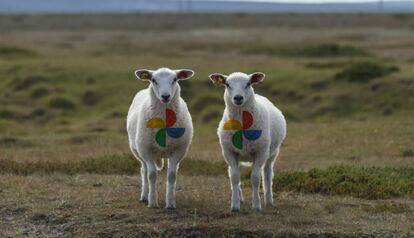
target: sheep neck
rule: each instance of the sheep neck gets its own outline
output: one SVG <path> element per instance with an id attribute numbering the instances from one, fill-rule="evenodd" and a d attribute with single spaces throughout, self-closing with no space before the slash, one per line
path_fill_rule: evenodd
<path id="1" fill-rule="evenodd" d="M 229 119 L 238 118 L 242 115 L 243 110 L 244 111 L 252 112 L 256 110 L 256 100 L 254 94 L 253 95 L 253 96 L 241 106 L 235 106 L 231 101 L 231 99 L 228 100 L 227 97 L 225 101 L 226 107 L 226 109 L 228 113 Z"/>

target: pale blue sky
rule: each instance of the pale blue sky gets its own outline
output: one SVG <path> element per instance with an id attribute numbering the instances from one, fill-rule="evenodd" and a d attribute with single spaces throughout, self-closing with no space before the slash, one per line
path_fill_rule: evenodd
<path id="1" fill-rule="evenodd" d="M 226 1 L 248 1 L 267 2 L 274 2 L 293 3 L 331 3 L 329 2 L 338 3 L 344 3 L 367 2 L 379 2 L 379 0 L 223 0 Z M 414 2 L 414 0 L 384 0 L 384 2 L 402 1 L 409 2 Z M 209 0 L 212 1 L 218 1 L 216 0 Z M 198 1 L 196 0 L 191 0 L 194 1 Z"/>

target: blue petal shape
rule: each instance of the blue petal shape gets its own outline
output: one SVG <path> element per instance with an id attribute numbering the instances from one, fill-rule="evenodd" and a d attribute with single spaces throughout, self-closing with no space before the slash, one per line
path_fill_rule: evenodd
<path id="1" fill-rule="evenodd" d="M 174 138 L 178 138 L 180 137 L 184 134 L 185 130 L 185 128 L 166 128 L 167 133 L 170 137 Z"/>
<path id="2" fill-rule="evenodd" d="M 243 133 L 245 137 L 249 140 L 254 140 L 258 139 L 261 135 L 262 134 L 262 130 L 244 130 Z"/>

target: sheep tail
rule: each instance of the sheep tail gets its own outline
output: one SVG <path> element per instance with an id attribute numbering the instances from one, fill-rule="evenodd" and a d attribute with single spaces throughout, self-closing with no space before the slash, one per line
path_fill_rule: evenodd
<path id="1" fill-rule="evenodd" d="M 161 171 L 163 169 L 164 165 L 164 160 L 161 158 L 160 158 L 156 160 L 156 167 L 158 171 Z"/>

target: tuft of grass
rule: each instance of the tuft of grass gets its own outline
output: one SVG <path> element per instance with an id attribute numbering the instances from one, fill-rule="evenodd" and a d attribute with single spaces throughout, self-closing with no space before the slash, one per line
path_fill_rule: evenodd
<path id="1" fill-rule="evenodd" d="M 85 105 L 91 106 L 97 104 L 99 100 L 99 97 L 97 93 L 93 91 L 89 90 L 82 95 L 82 103 Z"/>
<path id="2" fill-rule="evenodd" d="M 290 172 L 280 173 L 276 176 L 274 186 L 275 190 L 293 191 L 307 193 L 319 193 L 327 195 L 338 195 L 342 196 L 347 195 L 367 199 L 383 199 L 395 197 L 409 196 L 414 199 L 414 169 L 410 168 L 399 169 L 395 168 L 386 168 L 372 167 L 368 168 L 351 166 L 336 166 L 325 169 L 313 169 L 306 172 Z"/>
<path id="3" fill-rule="evenodd" d="M 69 99 L 64 97 L 53 97 L 49 102 L 49 106 L 52 108 L 66 110 L 72 110 L 76 108 L 76 104 Z"/>
<path id="4" fill-rule="evenodd" d="M 362 56 L 366 56 L 367 54 L 366 52 L 361 49 L 348 45 L 342 45 L 331 43 L 323 43 L 325 44 L 321 44 L 306 46 L 297 50 L 296 53 L 294 50 L 293 52 L 300 56 L 307 57 L 345 57 Z"/>
<path id="5" fill-rule="evenodd" d="M 0 112 L 0 118 L 5 119 L 15 119 L 19 117 L 18 113 L 15 112 L 11 110 L 7 109 L 1 109 Z"/>
<path id="6" fill-rule="evenodd" d="M 401 156 L 404 157 L 414 157 L 414 150 L 412 149 L 402 149 L 401 152 Z"/>
<path id="7" fill-rule="evenodd" d="M 47 80 L 44 76 L 38 75 L 30 75 L 23 78 L 16 78 L 12 83 L 13 86 L 15 91 L 19 91 L 28 89 L 36 84 L 47 81 Z"/>
<path id="8" fill-rule="evenodd" d="M 391 73 L 399 71 L 398 67 L 392 66 L 385 66 L 381 64 L 373 62 L 356 62 L 358 63 L 353 63 L 346 67 L 340 72 L 335 75 L 335 79 L 340 80 L 344 80 L 350 82 L 356 82 L 363 83 L 368 82 L 376 78 L 382 77 L 391 74 Z"/>
<path id="9" fill-rule="evenodd" d="M 27 49 L 11 46 L 0 46 L 0 57 L 29 57 L 36 56 L 37 54 L 35 51 Z"/>
<path id="10" fill-rule="evenodd" d="M 32 90 L 31 95 L 30 93 L 31 98 L 35 98 L 35 99 L 44 97 L 48 95 L 49 95 L 50 91 L 47 87 L 41 86 L 39 87 L 38 87 Z"/>

